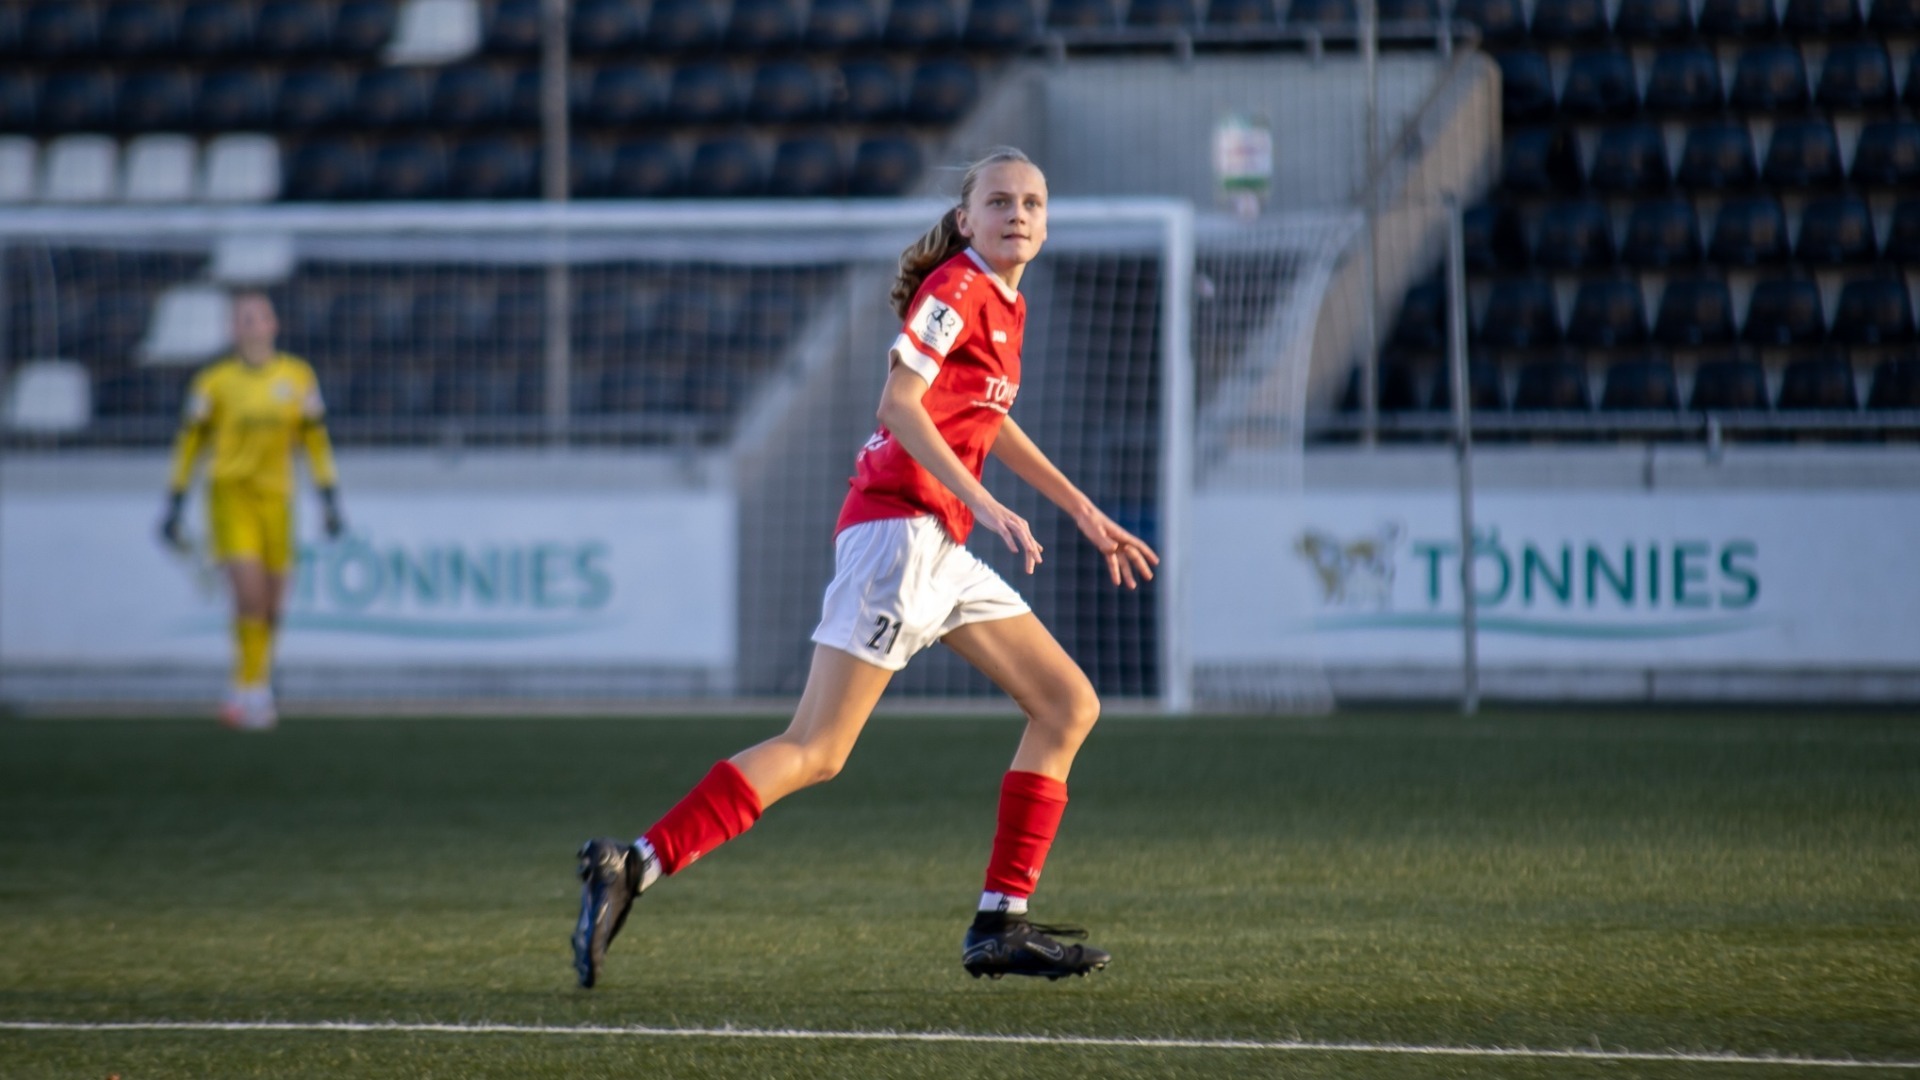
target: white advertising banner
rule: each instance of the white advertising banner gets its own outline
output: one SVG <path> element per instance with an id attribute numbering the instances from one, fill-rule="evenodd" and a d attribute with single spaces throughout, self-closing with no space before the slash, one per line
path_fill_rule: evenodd
<path id="1" fill-rule="evenodd" d="M 1474 567 L 1481 661 L 1486 664 L 1672 669 L 1770 666 L 1792 668 L 1920 668 L 1920 573 L 1913 568 L 1920 537 L 1920 501 L 1910 493 L 1565 491 L 1486 492 L 1475 499 Z M 1196 498 L 1191 573 L 1192 655 L 1198 664 L 1310 659 L 1364 665 L 1457 663 L 1460 653 L 1460 551 L 1457 502 L 1449 493 L 1311 493 L 1298 502 L 1238 493 L 1201 493 Z"/>
<path id="2" fill-rule="evenodd" d="M 395 665 L 417 662 L 478 666 L 506 662 L 661 665 L 730 669 L 735 659 L 735 508 L 726 494 L 362 493 L 346 503 L 351 533 L 335 543 L 313 539 L 318 514 L 301 514 L 298 565 L 291 577 L 280 659 Z M 123 665 L 171 661 L 223 662 L 228 653 L 227 601 L 217 573 L 204 559 L 168 552 L 156 540 L 159 500 L 149 493 L 27 491 L 8 494 L 0 505 L 0 658 L 10 663 Z M 191 507 L 192 532 L 205 534 L 204 515 Z"/>

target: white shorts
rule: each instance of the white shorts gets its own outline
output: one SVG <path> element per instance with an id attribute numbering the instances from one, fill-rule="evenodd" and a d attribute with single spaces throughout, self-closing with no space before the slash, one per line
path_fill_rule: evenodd
<path id="1" fill-rule="evenodd" d="M 954 543 L 934 517 L 919 516 L 866 522 L 846 527 L 836 538 L 836 573 L 824 596 L 821 621 L 811 637 L 815 643 L 839 649 L 869 663 L 895 672 L 903 668 L 910 657 L 963 625 L 1012 617 L 1030 612 L 1030 606 L 998 574 L 962 545 Z"/>

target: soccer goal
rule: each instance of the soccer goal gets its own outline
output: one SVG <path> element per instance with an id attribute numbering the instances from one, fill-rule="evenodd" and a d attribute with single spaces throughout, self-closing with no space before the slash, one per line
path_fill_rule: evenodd
<path id="1" fill-rule="evenodd" d="M 944 211 L 940 201 L 834 203 L 407 205 L 0 212 L 0 355 L 10 388 L 4 497 L 29 500 L 72 485 L 125 492 L 127 522 L 151 511 L 187 376 L 225 348 L 228 289 L 262 288 L 279 309 L 282 347 L 313 362 L 328 402 L 359 563 L 310 540 L 294 583 L 282 669 L 291 689 L 321 696 L 771 697 L 799 690 L 831 556 L 831 529 L 854 453 L 870 432 L 895 320 L 886 299 L 897 254 Z M 1308 636 L 1287 664 L 1238 660 L 1230 630 L 1250 622 L 1295 627 L 1288 586 L 1263 580 L 1197 611 L 1188 583 L 1212 529 L 1241 527 L 1210 493 L 1299 491 L 1307 367 L 1322 293 L 1353 232 L 1337 218 L 1222 219 L 1162 199 L 1056 200 L 1047 248 L 1022 281 L 1030 312 L 1018 420 L 1083 490 L 1166 555 L 1158 581 L 1136 594 L 1113 588 L 1073 525 L 995 464 L 987 485 L 1033 523 L 1048 560 L 1031 579 L 982 536 L 973 545 L 1018 586 L 1108 699 L 1183 712 L 1201 702 L 1321 709 L 1329 696 Z M 138 672 L 215 670 L 217 643 L 179 638 L 204 612 L 182 610 L 71 656 L 24 629 L 30 620 L 114 618 L 109 599 L 41 613 L 11 592 L 0 628 L 0 660 L 12 674 Z M 895 681 L 898 695 L 966 699 L 994 691 L 957 657 L 932 649 Z M 17 388 L 58 368 L 84 400 L 23 417 Z M 7 581 L 56 571 L 57 550 L 6 544 Z M 132 578 L 103 592 L 154 587 Z"/>

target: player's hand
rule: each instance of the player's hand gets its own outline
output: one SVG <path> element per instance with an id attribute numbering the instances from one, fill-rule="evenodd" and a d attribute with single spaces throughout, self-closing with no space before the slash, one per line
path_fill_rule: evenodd
<path id="1" fill-rule="evenodd" d="M 972 508 L 977 522 L 1001 537 L 1011 551 L 1024 558 L 1026 573 L 1032 574 L 1036 566 L 1042 562 L 1043 548 L 1033 535 L 1027 521 L 996 501 L 989 499 L 985 505 Z"/>
<path id="2" fill-rule="evenodd" d="M 168 546 L 177 550 L 183 550 L 186 545 L 182 533 L 182 511 L 185 497 L 183 493 L 169 493 L 167 508 L 159 529 L 161 539 Z"/>
<path id="3" fill-rule="evenodd" d="M 336 540 L 345 533 L 344 519 L 340 509 L 336 489 L 330 487 L 319 490 L 323 511 L 323 529 L 328 539 Z"/>
<path id="4" fill-rule="evenodd" d="M 1140 539 L 1117 525 L 1105 513 L 1094 507 L 1090 507 L 1076 518 L 1076 523 L 1083 533 L 1105 557 L 1112 583 L 1136 590 L 1139 582 L 1154 578 L 1153 568 L 1160 561 L 1158 555 Z"/>

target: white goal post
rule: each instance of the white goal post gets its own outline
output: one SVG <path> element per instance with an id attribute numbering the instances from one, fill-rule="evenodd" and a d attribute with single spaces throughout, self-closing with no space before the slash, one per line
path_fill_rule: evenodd
<path id="1" fill-rule="evenodd" d="M 58 489 L 63 473 L 101 469 L 97 446 L 147 454 L 125 485 L 139 490 L 173 427 L 165 387 L 219 348 L 218 293 L 231 285 L 261 286 L 280 304 L 286 348 L 310 355 L 327 386 L 350 497 L 356 462 L 390 486 L 409 460 L 458 448 L 471 471 L 497 460 L 523 478 L 592 458 L 597 474 L 723 498 L 732 623 L 695 679 L 633 680 L 622 669 L 647 667 L 647 642 L 673 640 L 670 611 L 623 665 L 617 645 L 563 679 L 530 660 L 522 681 L 500 635 L 472 634 L 478 673 L 468 678 L 454 649 L 432 652 L 378 680 L 356 679 L 352 649 L 302 645 L 297 597 L 284 666 L 318 693 L 392 693 L 412 670 L 431 695 L 472 696 L 482 686 L 539 697 L 603 698 L 648 693 L 766 697 L 797 691 L 805 639 L 831 559 L 830 524 L 852 454 L 871 425 L 885 343 L 898 328 L 885 300 L 897 253 L 938 218 L 944 201 L 199 207 L 0 210 L 0 376 L 56 360 L 81 366 L 95 389 L 89 422 L 54 433 L 11 427 L 0 498 Z M 1050 206 L 1050 243 L 1022 286 L 1031 304 L 1022 426 L 1117 518 L 1148 535 L 1165 556 L 1156 583 L 1129 602 L 1092 572 L 1070 523 L 1037 528 L 1050 555 L 1042 576 L 1016 582 L 1108 696 L 1183 713 L 1210 701 L 1293 709 L 1325 707 L 1326 689 L 1311 660 L 1280 689 L 1262 688 L 1259 670 L 1194 655 L 1192 627 L 1221 613 L 1191 610 L 1188 575 L 1206 540 L 1192 533 L 1194 492 L 1209 485 L 1299 491 L 1306 365 L 1325 281 L 1353 235 L 1345 219 L 1273 218 L 1247 223 L 1197 213 L 1185 200 L 1057 198 Z M 906 695 L 968 698 L 982 686 L 951 657 L 923 657 L 896 683 Z M 22 648 L 6 625 L 41 616 L 10 600 L 0 624 L 0 666 L 42 675 L 63 665 Z M 988 476 L 997 493 L 1037 524 L 1052 512 L 1004 474 Z M 425 556 L 393 554 L 395 580 L 424 574 Z M 408 502 L 362 503 L 390 516 Z M 609 473 L 607 460 L 653 463 Z M 74 659 L 108 669 L 110 655 Z M 420 597 L 395 593 L 396 611 Z"/>

